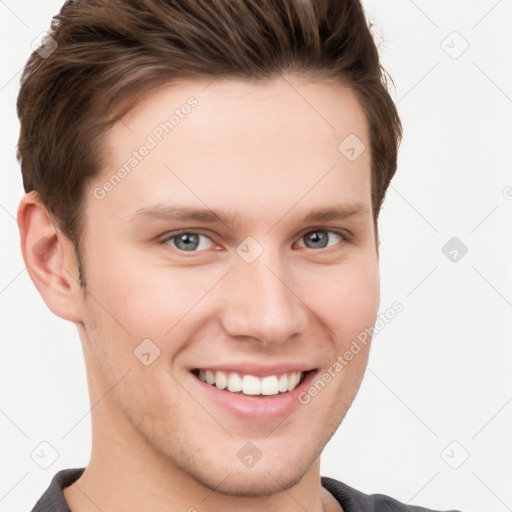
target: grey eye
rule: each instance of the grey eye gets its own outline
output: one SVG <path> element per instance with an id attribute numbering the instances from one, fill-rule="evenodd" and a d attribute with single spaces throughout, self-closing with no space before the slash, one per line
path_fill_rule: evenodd
<path id="1" fill-rule="evenodd" d="M 326 230 L 317 230 L 308 233 L 302 237 L 302 241 L 303 240 L 306 247 L 316 249 L 320 248 L 321 249 L 333 245 L 343 239 L 341 234 L 332 231 Z M 333 234 L 335 239 L 334 242 L 330 243 Z"/>
<path id="2" fill-rule="evenodd" d="M 167 238 L 166 242 L 171 242 L 178 249 L 182 251 L 191 252 L 195 252 L 193 251 L 208 249 L 213 243 L 207 236 L 199 233 L 187 232 L 182 232 L 182 233 L 171 236 Z"/>

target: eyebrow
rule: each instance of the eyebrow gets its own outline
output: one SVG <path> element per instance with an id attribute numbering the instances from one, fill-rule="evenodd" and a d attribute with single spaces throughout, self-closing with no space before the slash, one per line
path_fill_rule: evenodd
<path id="1" fill-rule="evenodd" d="M 235 214 L 231 214 L 223 210 L 214 211 L 207 208 L 178 207 L 165 204 L 156 204 L 158 205 L 142 207 L 124 218 L 130 222 L 136 222 L 156 220 L 173 221 L 194 221 L 209 224 L 225 224 L 229 229 L 233 229 L 240 224 L 240 217 Z M 345 204 L 313 209 L 302 218 L 302 223 L 325 222 L 336 220 L 343 220 L 354 217 L 360 217 L 364 218 L 368 216 L 370 212 L 369 208 L 366 204 L 359 202 L 353 202 Z"/>

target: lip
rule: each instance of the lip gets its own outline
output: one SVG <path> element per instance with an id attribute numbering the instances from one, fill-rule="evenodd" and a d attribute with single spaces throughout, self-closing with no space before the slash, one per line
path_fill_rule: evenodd
<path id="1" fill-rule="evenodd" d="M 269 396 L 264 395 L 254 396 L 239 394 L 219 389 L 215 386 L 202 381 L 191 371 L 187 372 L 193 382 L 193 386 L 212 403 L 218 405 L 225 411 L 239 419 L 254 422 L 262 422 L 284 418 L 302 405 L 299 399 L 299 395 L 310 386 L 318 371 L 316 368 L 308 370 L 303 370 L 305 375 L 302 381 L 294 390 Z M 273 375 L 279 372 L 273 367 L 272 372 L 265 375 Z M 236 369 L 222 371 L 238 371 L 241 369 L 239 365 Z M 295 369 L 289 371 L 300 371 Z M 219 366 L 214 369 L 221 369 Z"/>

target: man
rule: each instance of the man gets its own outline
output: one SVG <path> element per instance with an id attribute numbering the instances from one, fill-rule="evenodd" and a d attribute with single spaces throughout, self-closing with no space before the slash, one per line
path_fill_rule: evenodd
<path id="1" fill-rule="evenodd" d="M 394 172 L 401 127 L 396 109 L 385 88 L 377 51 L 358 0 L 265 0 L 80 0 L 67 3 L 54 21 L 44 50 L 32 54 L 24 73 L 18 103 L 21 128 L 18 151 L 26 191 L 18 210 L 22 250 L 29 274 L 51 311 L 77 326 L 85 358 L 90 393 L 93 443 L 89 466 L 59 472 L 33 510 L 38 512 L 275 510 L 284 511 L 422 511 L 382 495 L 366 495 L 319 472 L 321 452 L 342 421 L 359 388 L 368 359 L 369 341 L 353 345 L 375 322 L 379 306 L 378 214 Z"/>

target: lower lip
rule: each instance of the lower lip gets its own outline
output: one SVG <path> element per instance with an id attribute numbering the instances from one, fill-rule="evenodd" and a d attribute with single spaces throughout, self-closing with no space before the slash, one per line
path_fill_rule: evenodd
<path id="1" fill-rule="evenodd" d="M 235 416 L 241 419 L 253 421 L 266 421 L 270 420 L 281 419 L 287 416 L 303 404 L 299 401 L 299 396 L 310 386 L 318 370 L 308 371 L 303 381 L 294 390 L 274 395 L 246 395 L 239 393 L 234 393 L 220 389 L 213 385 L 204 382 L 190 372 L 191 377 L 202 392 L 212 401 L 218 404 Z"/>

